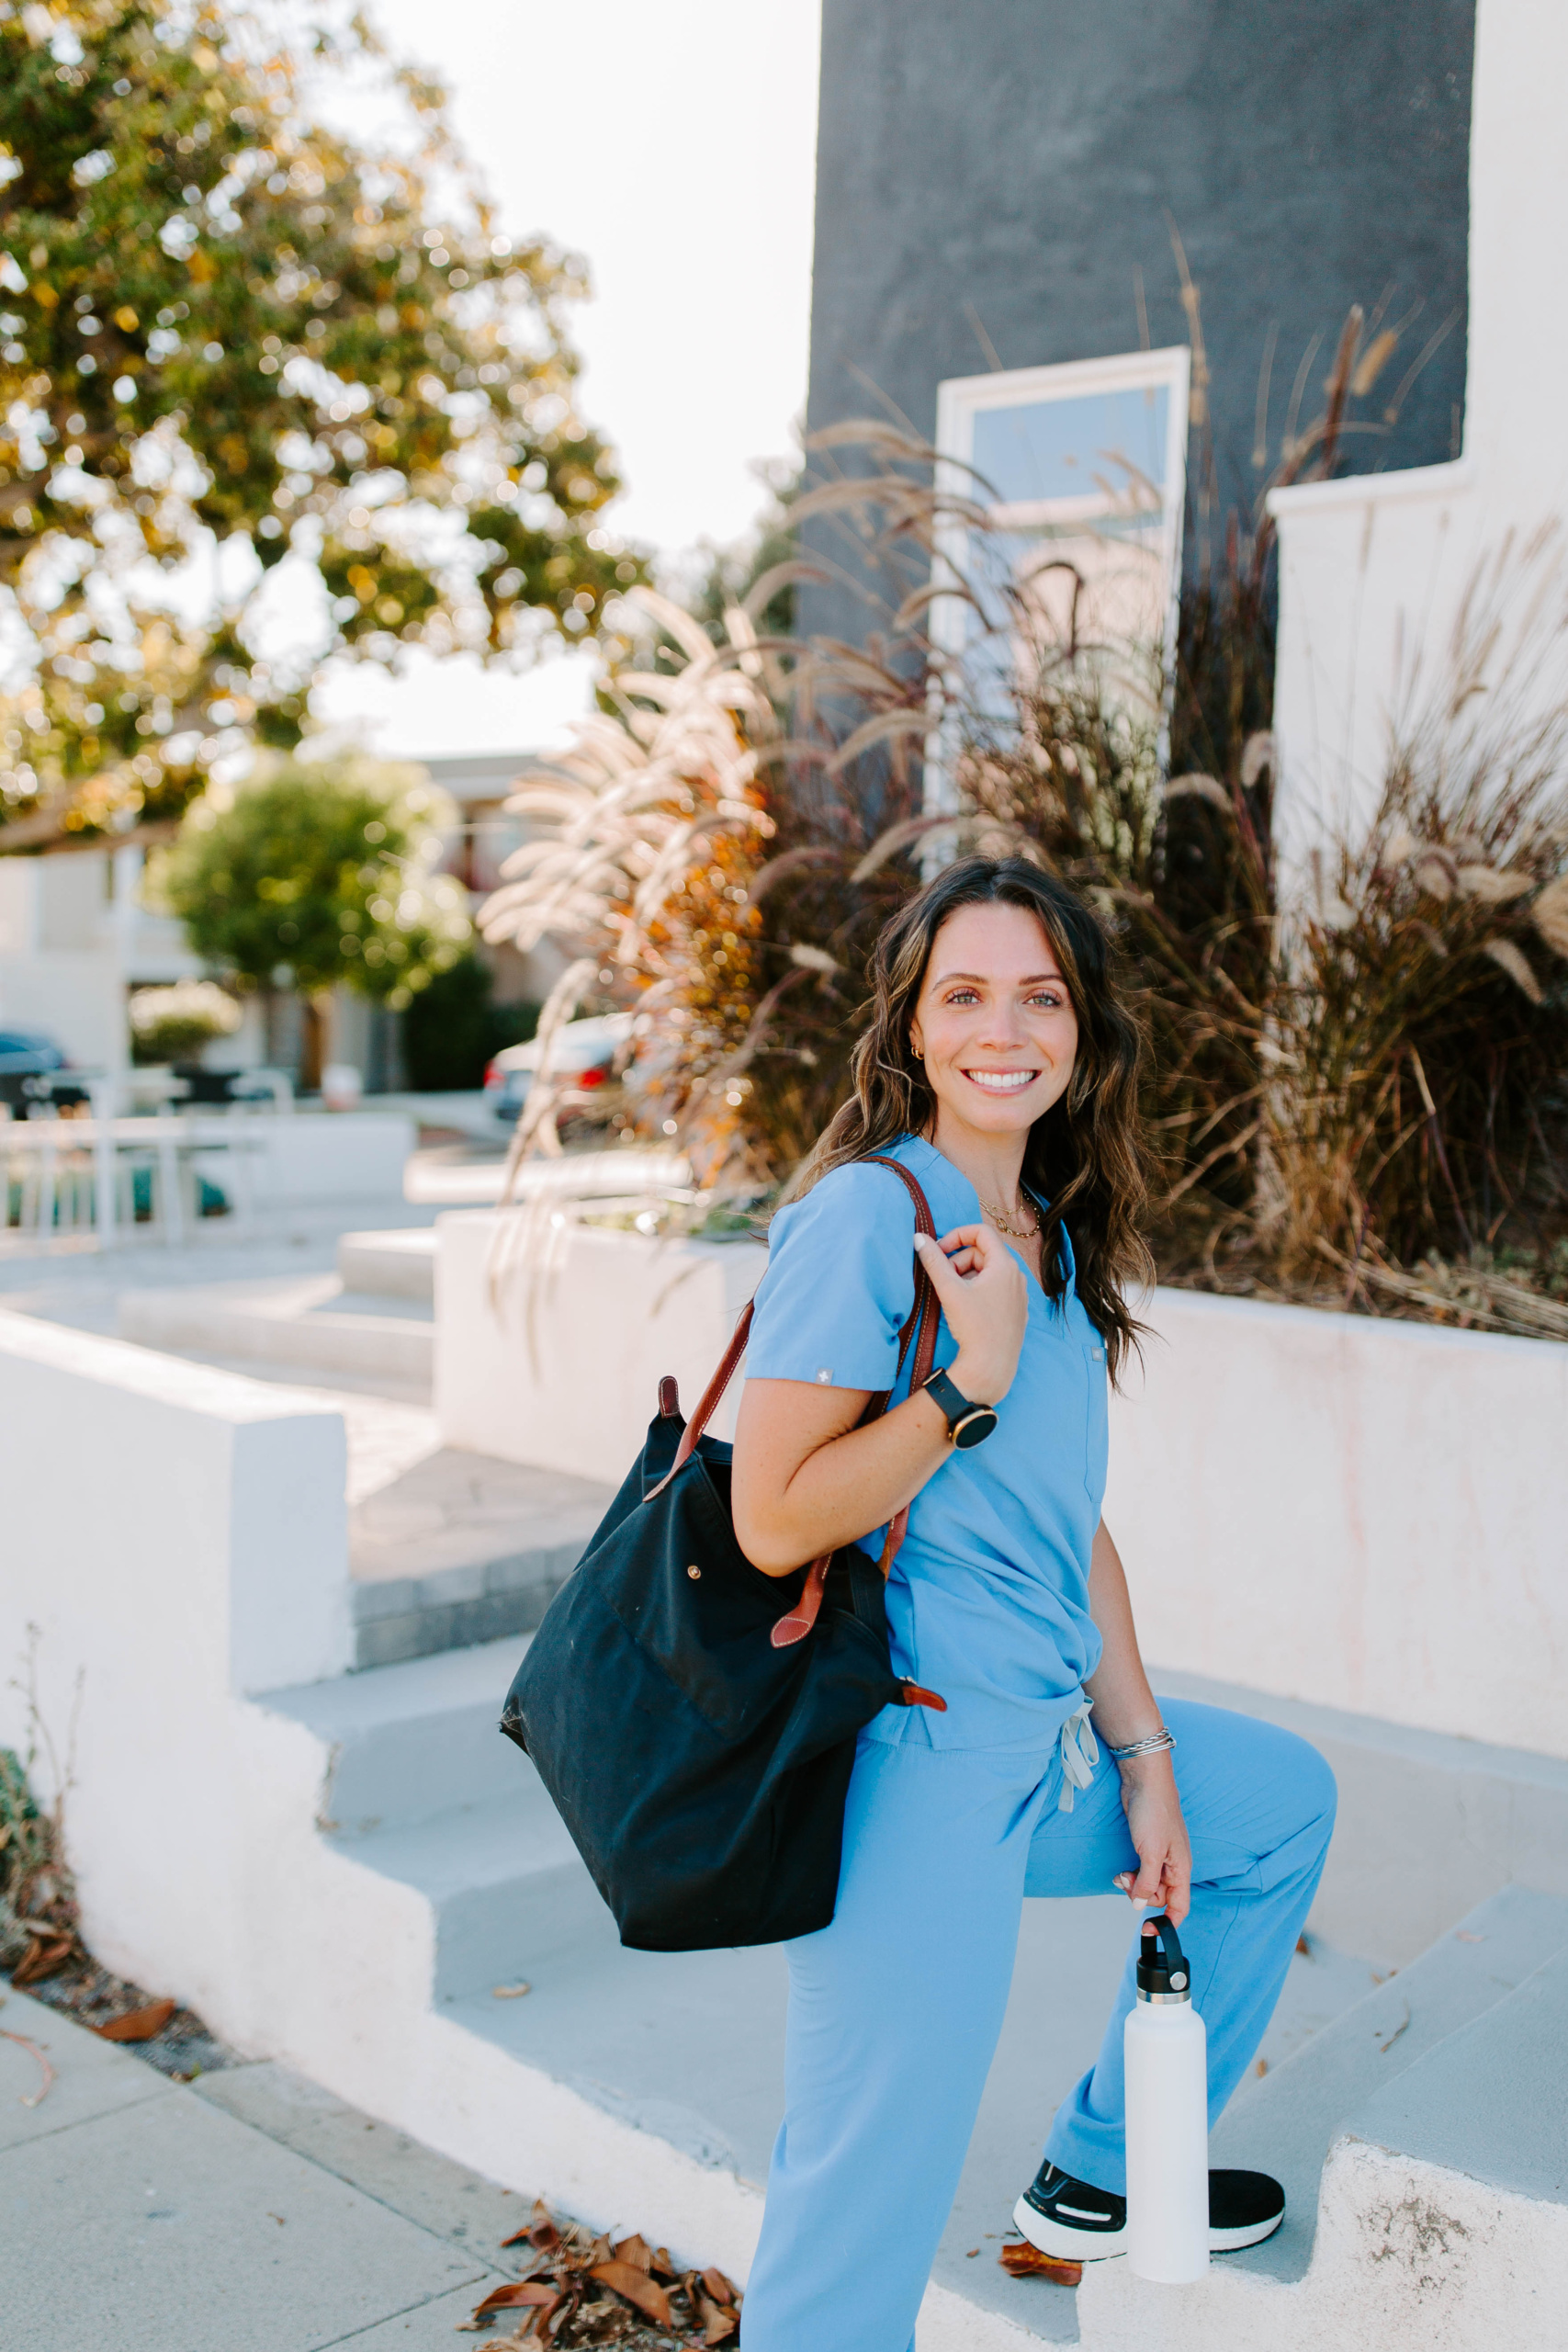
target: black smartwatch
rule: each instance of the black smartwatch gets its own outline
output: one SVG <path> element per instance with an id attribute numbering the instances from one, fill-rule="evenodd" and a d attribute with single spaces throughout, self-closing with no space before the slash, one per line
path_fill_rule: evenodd
<path id="1" fill-rule="evenodd" d="M 950 1442 L 956 1447 L 966 1450 L 982 1442 L 996 1428 L 998 1417 L 993 1406 L 976 1403 L 965 1397 L 944 1371 L 934 1371 L 922 1386 L 933 1397 L 946 1419 Z"/>

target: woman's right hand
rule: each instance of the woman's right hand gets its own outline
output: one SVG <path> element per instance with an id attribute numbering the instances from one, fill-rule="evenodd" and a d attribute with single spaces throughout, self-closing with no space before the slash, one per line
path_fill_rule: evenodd
<path id="1" fill-rule="evenodd" d="M 917 1234 L 916 1246 L 959 1351 L 947 1371 L 962 1393 L 976 1403 L 997 1405 L 1003 1399 L 1013 1381 L 1028 1322 L 1028 1277 L 1021 1262 L 992 1225 L 985 1222 L 956 1227 L 937 1240 Z"/>

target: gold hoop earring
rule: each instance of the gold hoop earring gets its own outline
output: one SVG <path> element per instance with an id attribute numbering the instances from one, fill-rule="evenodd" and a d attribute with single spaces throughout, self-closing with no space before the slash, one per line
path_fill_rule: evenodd
<path id="1" fill-rule="evenodd" d="M 923 1050 L 910 1040 L 910 1049 L 916 1059 L 923 1062 L 924 1057 Z"/>

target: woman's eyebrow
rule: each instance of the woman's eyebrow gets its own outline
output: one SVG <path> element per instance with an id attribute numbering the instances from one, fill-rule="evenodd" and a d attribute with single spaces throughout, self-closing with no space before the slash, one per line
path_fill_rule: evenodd
<path id="1" fill-rule="evenodd" d="M 961 971 L 942 974 L 932 986 L 941 987 L 956 980 L 965 980 L 987 986 L 993 984 L 988 976 Z M 1042 981 L 1052 980 L 1066 985 L 1060 973 L 1055 969 L 1023 978 L 1012 985 L 1025 988 L 1039 985 Z"/>

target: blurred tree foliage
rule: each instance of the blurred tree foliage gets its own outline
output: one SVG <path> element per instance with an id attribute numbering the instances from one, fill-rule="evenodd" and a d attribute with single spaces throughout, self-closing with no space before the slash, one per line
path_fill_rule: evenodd
<path id="1" fill-rule="evenodd" d="M 479 1089 L 491 1058 L 505 1047 L 533 1037 L 540 1007 L 532 1001 L 495 1002 L 491 971 L 479 956 L 469 953 L 441 971 L 415 996 L 405 1015 L 402 1035 L 403 1061 L 409 1085 L 420 1092 Z"/>
<path id="2" fill-rule="evenodd" d="M 228 974 L 253 986 L 297 988 L 307 1007 L 307 1080 L 320 1074 L 321 997 L 338 983 L 400 1010 L 464 954 L 470 937 L 466 894 L 453 877 L 434 872 L 451 808 L 418 769 L 351 759 L 333 765 L 274 758 L 236 791 L 219 786 L 189 809 L 175 842 L 154 867 L 153 895 L 182 921 L 194 951 Z"/>
<path id="3" fill-rule="evenodd" d="M 177 818 L 220 754 L 250 742 L 288 750 L 300 738 L 311 675 L 329 652 L 394 665 L 410 644 L 516 660 L 553 634 L 580 639 L 598 627 L 607 599 L 641 571 L 599 521 L 618 483 L 611 452 L 576 414 L 564 306 L 585 291 L 581 265 L 544 243 L 512 249 L 448 133 L 441 91 L 395 73 L 412 137 L 403 153 L 372 152 L 316 123 L 278 20 L 166 0 L 0 0 L 0 601 L 22 654 L 0 695 L 0 851 Z M 315 35 L 310 75 L 392 73 L 356 18 Z"/>
<path id="4" fill-rule="evenodd" d="M 717 647 L 728 643 L 725 615 L 735 606 L 745 605 L 759 582 L 767 582 L 765 600 L 752 614 L 759 635 L 767 638 L 788 638 L 795 631 L 796 601 L 795 571 L 802 560 L 798 535 L 789 509 L 805 484 L 799 461 L 778 460 L 760 463 L 757 470 L 768 492 L 766 502 L 752 530 L 733 546 L 710 548 L 707 562 L 686 605 Z"/>

